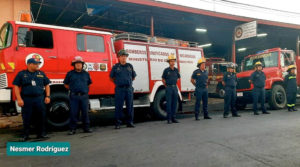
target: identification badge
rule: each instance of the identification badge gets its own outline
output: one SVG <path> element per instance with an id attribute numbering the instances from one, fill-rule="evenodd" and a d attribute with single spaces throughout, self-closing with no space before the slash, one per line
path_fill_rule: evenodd
<path id="1" fill-rule="evenodd" d="M 32 86 L 36 86 L 36 83 L 33 79 L 32 82 Z"/>

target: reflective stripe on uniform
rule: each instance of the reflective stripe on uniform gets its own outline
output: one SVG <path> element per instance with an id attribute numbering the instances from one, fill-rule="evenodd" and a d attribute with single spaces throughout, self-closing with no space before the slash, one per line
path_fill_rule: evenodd
<path id="1" fill-rule="evenodd" d="M 296 79 L 296 76 L 291 76 L 287 79 Z"/>
<path id="2" fill-rule="evenodd" d="M 292 107 L 296 105 L 294 104 L 287 104 L 288 107 Z"/>

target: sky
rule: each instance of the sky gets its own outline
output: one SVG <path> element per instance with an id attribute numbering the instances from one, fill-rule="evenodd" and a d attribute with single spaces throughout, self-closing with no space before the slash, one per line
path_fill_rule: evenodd
<path id="1" fill-rule="evenodd" d="M 224 0 L 166 0 L 155 0 L 158 1 L 180 5 L 195 8 L 201 9 L 234 15 L 266 20 L 294 24 L 300 25 L 300 0 Z"/>

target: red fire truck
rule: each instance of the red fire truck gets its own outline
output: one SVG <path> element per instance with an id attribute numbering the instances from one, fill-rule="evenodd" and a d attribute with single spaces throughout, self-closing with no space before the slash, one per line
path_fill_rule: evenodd
<path id="1" fill-rule="evenodd" d="M 227 70 L 227 65 L 230 63 L 224 60 L 226 59 L 222 58 L 207 58 L 206 66 L 208 73 L 209 71 L 208 78 L 209 82 L 208 87 L 208 91 L 210 96 L 216 96 L 216 95 L 221 98 L 224 98 L 225 92 L 223 84 L 222 86 L 223 75 Z"/>
<path id="2" fill-rule="evenodd" d="M 47 114 L 47 119 L 51 126 L 60 127 L 67 125 L 69 120 L 69 108 L 68 93 L 63 84 L 63 80 L 67 72 L 72 69 L 70 63 L 74 56 L 82 56 L 86 63 L 84 67 L 90 74 L 93 82 L 90 88 L 90 108 L 96 110 L 105 110 L 114 109 L 114 83 L 109 79 L 109 74 L 113 65 L 117 63 L 116 52 L 124 47 L 130 55 L 128 59 L 133 65 L 137 75 L 136 79 L 133 84 L 134 90 L 134 107 L 151 107 L 154 114 L 159 118 L 165 118 L 165 90 L 161 78 L 162 73 L 164 68 L 168 67 L 167 58 L 170 54 L 174 54 L 178 58 L 177 65 L 182 77 L 178 83 L 180 102 L 184 101 L 190 94 L 194 90 L 194 86 L 190 82 L 191 73 L 196 69 L 197 60 L 204 55 L 201 48 L 162 44 L 148 42 L 147 37 L 139 35 L 122 34 L 114 37 L 110 32 L 71 28 L 23 22 L 18 22 L 10 21 L 3 25 L 0 31 L 0 104 L 10 105 L 15 107 L 20 112 L 20 108 L 15 104 L 15 98 L 12 82 L 17 73 L 26 68 L 26 60 L 33 57 L 40 59 L 41 63 L 40 68 L 51 79 L 51 103 L 48 107 Z M 178 107 L 180 108 L 181 102 Z"/>
<path id="3" fill-rule="evenodd" d="M 251 91 L 254 85 L 249 83 L 249 79 L 252 72 L 254 72 L 254 64 L 259 61 L 263 64 L 263 71 L 266 76 L 266 87 L 265 85 L 266 93 L 266 100 L 269 104 L 272 109 L 281 109 L 285 107 L 287 102 L 285 90 L 283 84 L 284 77 L 287 73 L 287 67 L 290 65 L 299 63 L 299 58 L 295 56 L 295 52 L 292 50 L 283 49 L 279 48 L 272 48 L 274 49 L 269 49 L 261 51 L 254 55 L 250 55 L 245 58 L 242 63 L 242 72 L 237 74 L 238 81 L 237 88 L 237 108 L 241 109 L 245 108 L 247 104 L 252 102 L 252 96 Z M 299 85 L 300 81 L 300 77 L 297 77 L 297 84 Z M 300 68 L 297 68 L 298 74 L 299 72 Z"/>

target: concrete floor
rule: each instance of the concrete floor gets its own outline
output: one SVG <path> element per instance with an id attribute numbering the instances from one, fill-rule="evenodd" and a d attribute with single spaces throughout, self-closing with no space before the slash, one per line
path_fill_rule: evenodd
<path id="1" fill-rule="evenodd" d="M 137 123 L 137 127 L 133 129 L 125 128 L 118 130 L 114 130 L 113 126 L 99 127 L 94 127 L 94 133 L 90 134 L 79 133 L 73 136 L 67 136 L 65 131 L 50 133 L 51 138 L 47 141 L 67 141 L 71 143 L 71 156 L 67 157 L 7 157 L 5 151 L 5 147 L 0 147 L 0 166 L 48 166 L 86 166 L 109 167 L 153 167 L 174 167 L 178 166 L 195 167 L 261 167 L 265 166 L 280 167 L 300 167 L 300 112 L 287 112 L 284 110 L 278 110 L 269 115 L 263 115 L 255 116 L 249 111 L 244 111 L 241 118 L 232 118 L 224 119 L 221 112 L 215 112 L 212 116 L 213 120 L 206 120 L 194 121 L 193 115 L 180 115 L 180 123 L 168 125 L 165 121 L 148 121 Z"/>

